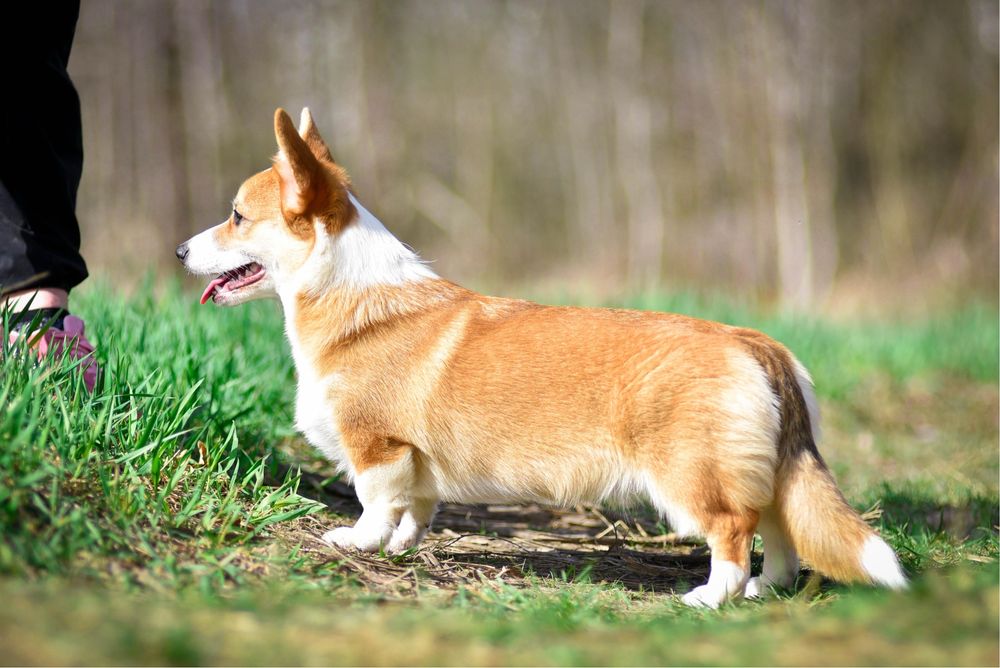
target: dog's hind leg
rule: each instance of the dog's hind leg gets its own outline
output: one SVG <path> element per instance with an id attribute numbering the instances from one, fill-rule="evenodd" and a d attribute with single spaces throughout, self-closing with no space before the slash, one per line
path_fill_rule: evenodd
<path id="1" fill-rule="evenodd" d="M 690 606 L 716 608 L 726 601 L 743 596 L 748 581 L 750 570 L 750 554 L 754 532 L 758 518 L 757 513 L 752 510 L 741 514 L 731 513 L 719 513 L 712 517 L 706 532 L 706 538 L 711 551 L 711 563 L 709 579 L 707 584 L 697 587 L 682 597 L 683 602 Z"/>
<path id="2" fill-rule="evenodd" d="M 764 563 L 761 576 L 752 578 L 748 581 L 745 592 L 746 598 L 756 598 L 766 596 L 771 587 L 787 588 L 793 585 L 799 566 L 798 555 L 790 540 L 772 509 L 763 511 L 757 531 L 762 538 L 764 553 Z"/>

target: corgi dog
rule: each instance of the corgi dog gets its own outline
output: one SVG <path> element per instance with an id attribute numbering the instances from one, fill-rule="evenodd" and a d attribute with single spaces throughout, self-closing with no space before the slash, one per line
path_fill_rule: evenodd
<path id="1" fill-rule="evenodd" d="M 281 108 L 273 119 L 278 152 L 269 168 L 250 177 L 240 186 L 228 219 L 181 244 L 175 252 L 189 273 L 213 276 L 200 300 L 227 307 L 272 294 L 280 300 L 298 380 L 295 422 L 304 436 L 351 479 L 364 510 L 354 526 L 333 528 L 322 539 L 341 548 L 396 553 L 417 545 L 427 533 L 439 501 L 470 503 L 532 502 L 557 506 L 648 500 L 680 535 L 703 535 L 712 552 L 708 581 L 682 597 L 687 604 L 710 607 L 792 585 L 801 559 L 831 578 L 903 588 L 907 582 L 893 551 L 845 501 L 817 449 L 818 405 L 809 374 L 786 347 L 757 331 L 667 313 L 551 306 L 478 294 L 439 277 L 357 200 L 346 172 L 335 162 L 306 108 L 297 127 Z M 762 573 L 751 579 L 750 558 L 755 531 L 765 546 Z"/>

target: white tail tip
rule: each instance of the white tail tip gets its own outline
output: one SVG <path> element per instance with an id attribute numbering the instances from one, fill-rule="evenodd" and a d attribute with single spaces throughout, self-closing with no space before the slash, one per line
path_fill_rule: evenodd
<path id="1" fill-rule="evenodd" d="M 905 589 L 908 583 L 895 554 L 890 546 L 882 539 L 875 535 L 868 537 L 861 552 L 861 563 L 862 567 L 874 583 L 882 585 L 892 589 Z"/>

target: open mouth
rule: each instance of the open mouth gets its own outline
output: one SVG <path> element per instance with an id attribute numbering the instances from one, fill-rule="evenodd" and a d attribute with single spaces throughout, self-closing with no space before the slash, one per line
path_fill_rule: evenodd
<path id="1" fill-rule="evenodd" d="M 252 262 L 237 268 L 224 272 L 209 283 L 200 299 L 200 303 L 204 304 L 210 299 L 217 302 L 219 297 L 244 288 L 261 280 L 266 273 L 263 267 L 257 262 Z"/>

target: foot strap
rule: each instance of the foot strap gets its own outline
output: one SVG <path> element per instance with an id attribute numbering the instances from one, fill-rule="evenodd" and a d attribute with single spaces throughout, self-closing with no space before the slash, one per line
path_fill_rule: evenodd
<path id="1" fill-rule="evenodd" d="M 64 317 L 70 314 L 67 310 L 59 307 L 32 309 L 9 313 L 10 332 L 17 332 L 28 327 L 32 330 L 44 328 L 64 329 Z"/>

